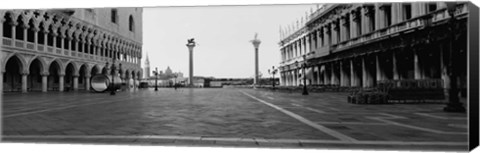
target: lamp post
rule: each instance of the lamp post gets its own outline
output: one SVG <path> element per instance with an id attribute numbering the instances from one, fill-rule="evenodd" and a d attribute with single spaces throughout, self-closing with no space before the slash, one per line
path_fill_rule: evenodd
<path id="1" fill-rule="evenodd" d="M 297 61 L 295 62 L 297 66 L 302 68 L 303 72 L 303 90 L 302 95 L 307 95 L 309 94 L 307 88 L 306 84 L 305 69 L 307 65 L 306 56 L 307 55 L 303 55 L 303 60 L 304 60 L 302 64 L 301 64 Z"/>
<path id="2" fill-rule="evenodd" d="M 278 69 L 275 69 L 275 67 L 273 65 L 271 70 L 269 69 L 268 71 L 271 75 L 272 73 L 272 82 L 273 90 L 275 90 L 275 74 L 277 73 Z"/>
<path id="3" fill-rule="evenodd" d="M 449 61 L 448 66 L 450 82 L 449 83 L 450 87 L 448 91 L 449 95 L 449 100 L 446 107 L 444 107 L 444 111 L 449 112 L 465 112 L 466 110 L 460 102 L 459 102 L 457 82 L 457 65 L 456 63 L 459 52 L 456 52 L 455 39 L 455 31 L 456 25 L 455 12 L 457 3 L 455 2 L 446 2 L 447 7 L 449 15 L 450 15 L 449 24 L 450 40 Z"/>
<path id="4" fill-rule="evenodd" d="M 153 71 L 153 73 L 155 76 L 155 89 L 153 90 L 158 91 L 158 82 L 157 84 L 158 76 L 158 69 L 156 66 L 155 71 Z"/>

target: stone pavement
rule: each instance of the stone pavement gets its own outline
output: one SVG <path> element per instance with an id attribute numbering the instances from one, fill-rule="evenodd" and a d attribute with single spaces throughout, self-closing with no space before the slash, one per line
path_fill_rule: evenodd
<path id="1" fill-rule="evenodd" d="M 285 93 L 248 89 L 182 89 L 177 90 L 171 89 L 159 89 L 158 93 L 151 89 L 121 92 L 114 96 L 105 93 L 99 94 L 80 92 L 48 93 L 7 93 L 3 95 L 3 140 L 15 142 L 95 143 L 153 145 L 222 146 L 257 147 L 281 147 L 296 148 L 303 147 L 326 148 L 358 148 L 424 150 L 453 150 L 466 151 L 468 142 L 466 113 L 443 113 L 441 104 L 400 104 L 378 105 L 360 105 L 346 103 L 346 93 L 312 93 L 306 97 L 298 93 Z"/>

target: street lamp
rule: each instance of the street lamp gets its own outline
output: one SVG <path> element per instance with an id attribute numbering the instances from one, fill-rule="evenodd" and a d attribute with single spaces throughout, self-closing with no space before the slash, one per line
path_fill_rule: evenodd
<path id="1" fill-rule="evenodd" d="M 455 63 L 457 60 L 458 52 L 456 52 L 455 39 L 455 31 L 456 25 L 455 12 L 457 3 L 455 2 L 446 2 L 448 12 L 450 16 L 449 23 L 450 40 L 450 44 L 449 61 L 448 66 L 450 82 L 449 81 L 450 87 L 448 91 L 449 95 L 449 102 L 448 102 L 446 107 L 444 107 L 444 111 L 451 112 L 465 112 L 465 108 L 463 106 L 459 101 L 457 83 L 457 64 Z"/>
<path id="2" fill-rule="evenodd" d="M 155 76 L 155 91 L 158 91 L 158 84 L 157 86 L 158 82 L 157 84 L 158 76 L 158 69 L 156 66 L 155 71 L 153 71 L 153 73 Z"/>
<path id="3" fill-rule="evenodd" d="M 270 70 L 269 68 L 268 73 L 272 74 L 272 82 L 273 90 L 275 90 L 275 75 L 277 72 L 279 70 L 274 68 L 276 67 L 272 66 L 272 70 Z"/>
<path id="4" fill-rule="evenodd" d="M 305 69 L 307 65 L 306 56 L 304 53 L 303 58 L 303 62 L 301 65 L 297 60 L 295 63 L 297 66 L 302 68 L 303 70 L 303 90 L 302 95 L 307 95 L 309 94 L 307 88 L 306 84 Z"/>

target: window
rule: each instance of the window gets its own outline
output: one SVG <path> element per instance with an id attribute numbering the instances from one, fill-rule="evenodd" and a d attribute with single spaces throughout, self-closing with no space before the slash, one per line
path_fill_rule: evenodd
<path id="1" fill-rule="evenodd" d="M 404 15 L 403 13 L 404 17 L 403 18 L 404 20 L 408 20 L 412 18 L 412 11 L 411 6 L 412 8 L 411 4 L 404 4 L 403 7 L 403 11 Z"/>
<path id="2" fill-rule="evenodd" d="M 130 15 L 129 20 L 129 30 L 133 32 L 134 32 L 134 25 L 135 27 L 134 22 L 133 17 L 134 16 Z"/>
<path id="3" fill-rule="evenodd" d="M 112 9 L 111 12 L 111 22 L 114 23 L 118 23 L 118 14 L 117 9 Z"/>
<path id="4" fill-rule="evenodd" d="M 385 22 L 385 26 L 383 27 L 387 27 L 391 25 L 392 23 L 391 8 L 391 6 L 384 6 Z"/>
<path id="5" fill-rule="evenodd" d="M 433 11 L 437 10 L 437 4 L 435 3 L 429 3 L 428 6 L 428 10 L 429 12 L 433 12 Z"/>

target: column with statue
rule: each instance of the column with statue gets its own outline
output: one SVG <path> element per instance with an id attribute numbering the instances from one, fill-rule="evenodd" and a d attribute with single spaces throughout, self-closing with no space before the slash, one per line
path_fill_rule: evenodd
<path id="1" fill-rule="evenodd" d="M 259 74 L 258 74 L 259 72 L 258 67 L 259 63 L 258 58 L 258 52 L 259 46 L 261 42 L 257 37 L 259 36 L 257 35 L 259 34 L 255 33 L 254 39 L 250 41 L 253 45 L 255 50 L 254 52 L 255 56 L 255 69 L 254 78 L 253 87 L 256 88 L 259 82 Z"/>

